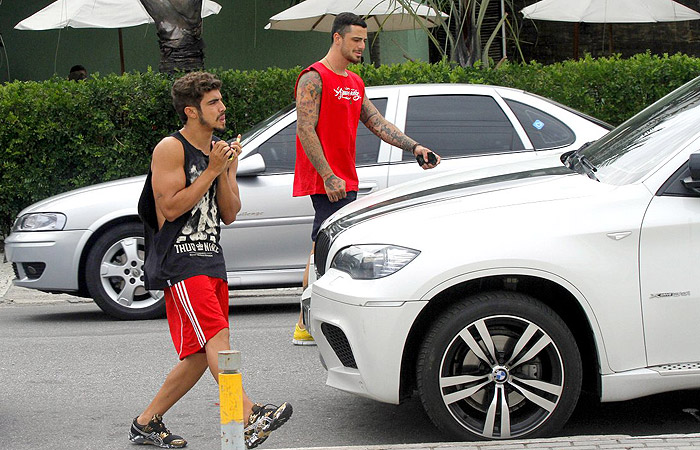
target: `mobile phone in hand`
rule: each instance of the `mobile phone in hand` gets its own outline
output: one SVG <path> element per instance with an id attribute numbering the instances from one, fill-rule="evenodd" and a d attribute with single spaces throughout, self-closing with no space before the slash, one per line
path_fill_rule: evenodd
<path id="1" fill-rule="evenodd" d="M 437 159 L 436 155 L 432 152 L 428 152 L 428 164 L 429 164 L 433 165 L 437 163 Z M 416 155 L 416 159 L 419 165 L 422 166 L 426 163 L 424 158 L 422 154 Z"/>

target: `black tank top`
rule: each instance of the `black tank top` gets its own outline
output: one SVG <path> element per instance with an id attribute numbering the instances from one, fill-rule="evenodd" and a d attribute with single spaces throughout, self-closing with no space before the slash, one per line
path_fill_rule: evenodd
<path id="1" fill-rule="evenodd" d="M 220 235 L 220 216 L 216 196 L 216 178 L 207 192 L 194 208 L 170 223 L 167 219 L 159 231 L 155 219 L 155 203 L 151 183 L 152 175 L 150 170 L 139 203 L 139 214 L 144 223 L 145 233 L 145 288 L 150 289 L 163 289 L 185 279 L 199 275 L 204 275 L 227 280 L 225 264 L 221 247 L 219 243 Z M 184 169 L 186 177 L 186 187 L 190 186 L 208 166 L 209 158 L 187 141 L 178 131 L 171 135 L 182 143 L 184 151 Z M 221 139 L 214 137 L 214 142 Z"/>

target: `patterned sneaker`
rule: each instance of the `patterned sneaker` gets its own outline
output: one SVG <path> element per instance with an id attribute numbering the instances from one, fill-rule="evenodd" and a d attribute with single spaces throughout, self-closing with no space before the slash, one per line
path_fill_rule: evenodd
<path id="1" fill-rule="evenodd" d="M 188 443 L 181 437 L 177 435 L 173 435 L 165 426 L 162 420 L 162 416 L 156 413 L 147 425 L 140 425 L 134 418 L 129 434 L 129 439 L 132 443 L 139 444 L 148 444 L 157 446 L 163 448 L 184 448 Z"/>
<path id="2" fill-rule="evenodd" d="M 307 329 L 301 329 L 298 324 L 296 324 L 292 342 L 294 345 L 305 346 L 311 346 L 316 345 L 314 339 L 308 331 Z"/>
<path id="3" fill-rule="evenodd" d="M 265 441 L 272 431 L 276 430 L 286 422 L 291 417 L 293 410 L 291 405 L 286 402 L 279 406 L 268 404 L 264 406 L 260 404 L 254 404 L 252 408 L 252 412 L 249 417 L 248 424 L 244 431 L 245 445 L 249 450 L 256 447 Z"/>

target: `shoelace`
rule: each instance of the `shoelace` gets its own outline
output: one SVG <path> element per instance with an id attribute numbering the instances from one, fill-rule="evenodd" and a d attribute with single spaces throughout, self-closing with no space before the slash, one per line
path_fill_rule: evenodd
<path id="1" fill-rule="evenodd" d="M 261 405 L 257 411 L 251 415 L 255 419 L 250 422 L 243 432 L 253 430 L 258 428 L 258 422 L 262 422 L 263 426 L 268 425 L 272 423 L 274 419 L 270 417 L 279 407 L 279 406 L 272 404 L 268 404 L 264 405 Z"/>
<path id="2" fill-rule="evenodd" d="M 154 431 L 153 432 L 163 435 L 164 432 L 166 436 L 171 434 L 162 421 L 161 417 L 156 416 L 155 418 L 154 425 L 150 428 Z"/>

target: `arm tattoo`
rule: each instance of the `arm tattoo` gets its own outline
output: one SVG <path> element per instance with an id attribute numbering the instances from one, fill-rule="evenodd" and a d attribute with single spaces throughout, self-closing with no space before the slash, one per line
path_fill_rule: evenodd
<path id="1" fill-rule="evenodd" d="M 403 133 L 394 125 L 385 119 L 379 112 L 369 99 L 365 97 L 363 101 L 360 119 L 364 123 L 367 128 L 384 141 L 390 144 L 410 152 L 416 141 L 407 136 Z"/>
<path id="2" fill-rule="evenodd" d="M 315 129 L 318 123 L 321 100 L 322 88 L 322 81 L 320 75 L 314 71 L 309 71 L 302 76 L 297 87 L 297 97 L 296 101 L 297 111 L 297 133 L 305 153 L 316 170 L 322 176 L 332 173 L 331 169 L 324 155 L 321 144 Z"/>

